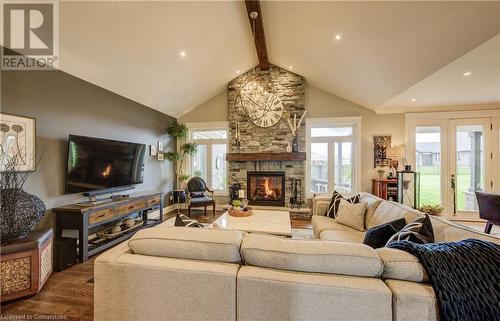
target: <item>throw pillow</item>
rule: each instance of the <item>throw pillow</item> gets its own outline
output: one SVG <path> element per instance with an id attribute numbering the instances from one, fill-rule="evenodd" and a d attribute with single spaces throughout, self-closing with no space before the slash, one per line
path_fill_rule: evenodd
<path id="1" fill-rule="evenodd" d="M 196 220 L 192 219 L 187 216 L 183 214 L 177 214 L 175 220 L 174 226 L 196 227 L 200 227 L 203 228 L 204 226 Z"/>
<path id="2" fill-rule="evenodd" d="M 367 232 L 364 239 L 363 243 L 375 249 L 384 247 L 385 245 L 391 237 L 405 227 L 406 223 L 405 218 L 400 219 L 396 220 L 383 224 L 370 228 Z"/>
<path id="3" fill-rule="evenodd" d="M 403 241 L 403 240 L 421 244 L 430 243 L 434 243 L 434 236 L 432 224 L 430 219 L 427 213 L 425 216 L 419 217 L 414 220 L 407 225 L 400 231 L 392 236 L 387 243 L 386 246 L 394 242 Z"/>
<path id="4" fill-rule="evenodd" d="M 328 216 L 331 218 L 335 218 L 338 211 L 339 205 L 341 200 L 343 199 L 353 204 L 358 203 L 360 198 L 359 194 L 357 194 L 351 198 L 345 199 L 344 198 L 341 194 L 336 191 L 334 191 L 332 195 L 332 198 L 330 203 L 324 215 L 324 216 Z"/>
<path id="5" fill-rule="evenodd" d="M 364 224 L 364 219 L 367 207 L 367 205 L 365 202 L 359 203 L 355 203 L 353 204 L 345 200 L 340 200 L 340 202 L 335 220 L 337 223 L 345 225 L 351 227 L 360 231 L 365 231 Z"/>
<path id="6" fill-rule="evenodd" d="M 204 193 L 205 192 L 191 192 L 190 195 L 191 198 L 200 198 L 205 196 Z"/>

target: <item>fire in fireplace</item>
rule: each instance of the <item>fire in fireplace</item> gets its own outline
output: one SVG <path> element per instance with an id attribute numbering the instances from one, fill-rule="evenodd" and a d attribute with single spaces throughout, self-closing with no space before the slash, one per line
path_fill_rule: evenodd
<path id="1" fill-rule="evenodd" d="M 285 205 L 285 172 L 247 172 L 247 192 L 249 204 L 258 205 L 281 206 Z"/>

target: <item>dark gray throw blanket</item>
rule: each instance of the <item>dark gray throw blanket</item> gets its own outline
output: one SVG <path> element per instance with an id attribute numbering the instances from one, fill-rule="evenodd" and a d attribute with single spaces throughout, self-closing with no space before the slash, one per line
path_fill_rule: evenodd
<path id="1" fill-rule="evenodd" d="M 417 257 L 427 272 L 436 295 L 440 311 L 440 319 L 444 321 L 491 321 L 500 320 L 500 245 L 476 239 L 468 239 L 457 242 L 439 243 L 418 244 L 407 241 L 400 241 L 391 244 L 387 247 L 403 250 L 412 254 Z"/>

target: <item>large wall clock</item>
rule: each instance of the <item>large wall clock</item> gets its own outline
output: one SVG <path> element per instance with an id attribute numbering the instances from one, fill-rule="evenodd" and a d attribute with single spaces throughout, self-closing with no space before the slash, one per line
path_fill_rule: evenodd
<path id="1" fill-rule="evenodd" d="M 282 117 L 284 107 L 278 96 L 273 92 L 265 89 L 255 81 L 249 82 L 243 86 L 239 93 L 238 102 L 239 107 L 244 110 L 245 113 L 253 123 L 257 126 L 265 128 L 275 125 Z"/>

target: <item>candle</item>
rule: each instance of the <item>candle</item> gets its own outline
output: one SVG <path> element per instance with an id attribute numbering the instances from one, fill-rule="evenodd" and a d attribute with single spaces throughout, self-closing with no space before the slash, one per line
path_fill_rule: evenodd
<path id="1" fill-rule="evenodd" d="M 241 198 L 245 198 L 245 193 L 243 189 L 240 189 L 238 192 L 238 197 Z"/>

